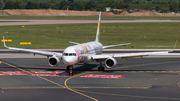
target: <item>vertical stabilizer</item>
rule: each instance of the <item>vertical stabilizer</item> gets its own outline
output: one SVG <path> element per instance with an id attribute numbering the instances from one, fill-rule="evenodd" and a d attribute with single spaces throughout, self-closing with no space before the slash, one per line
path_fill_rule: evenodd
<path id="1" fill-rule="evenodd" d="M 101 15 L 101 11 L 99 14 L 99 17 L 97 29 L 96 37 L 95 41 L 99 41 L 100 31 L 100 27 Z"/>

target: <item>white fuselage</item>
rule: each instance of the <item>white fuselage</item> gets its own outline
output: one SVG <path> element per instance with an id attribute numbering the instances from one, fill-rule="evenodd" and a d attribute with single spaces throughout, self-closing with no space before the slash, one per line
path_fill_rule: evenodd
<path id="1" fill-rule="evenodd" d="M 96 41 L 92 41 L 94 42 L 82 43 L 84 44 L 79 44 L 72 46 L 66 48 L 63 53 L 62 57 L 63 63 L 69 65 L 73 65 L 80 62 L 86 62 L 91 61 L 91 57 L 88 55 L 96 55 L 101 54 L 103 50 L 103 46 L 100 42 Z"/>

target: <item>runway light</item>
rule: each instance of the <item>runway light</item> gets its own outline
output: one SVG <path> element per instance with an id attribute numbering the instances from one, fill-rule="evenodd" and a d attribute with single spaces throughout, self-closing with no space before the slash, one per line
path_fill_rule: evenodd
<path id="1" fill-rule="evenodd" d="M 24 28 L 24 26 L 21 27 Z"/>
<path id="2" fill-rule="evenodd" d="M 31 42 L 20 42 L 20 45 L 31 45 Z"/>

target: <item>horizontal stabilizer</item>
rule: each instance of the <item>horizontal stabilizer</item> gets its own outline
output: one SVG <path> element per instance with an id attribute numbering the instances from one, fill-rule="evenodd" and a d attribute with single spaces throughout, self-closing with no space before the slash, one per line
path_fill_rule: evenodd
<path id="1" fill-rule="evenodd" d="M 103 49 L 109 48 L 113 47 L 122 46 L 130 45 L 132 43 L 127 43 L 123 44 L 119 44 L 115 45 L 103 46 Z"/>
<path id="2" fill-rule="evenodd" d="M 78 45 L 79 44 L 81 43 L 72 42 L 70 41 L 69 43 Z"/>

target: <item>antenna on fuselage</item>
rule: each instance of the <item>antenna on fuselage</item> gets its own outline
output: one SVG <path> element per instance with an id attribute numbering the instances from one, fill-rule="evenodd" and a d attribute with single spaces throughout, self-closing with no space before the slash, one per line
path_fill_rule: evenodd
<path id="1" fill-rule="evenodd" d="M 101 16 L 101 12 L 100 10 L 98 23 L 97 30 L 96 37 L 95 41 L 99 41 L 100 31 L 100 26 Z"/>

